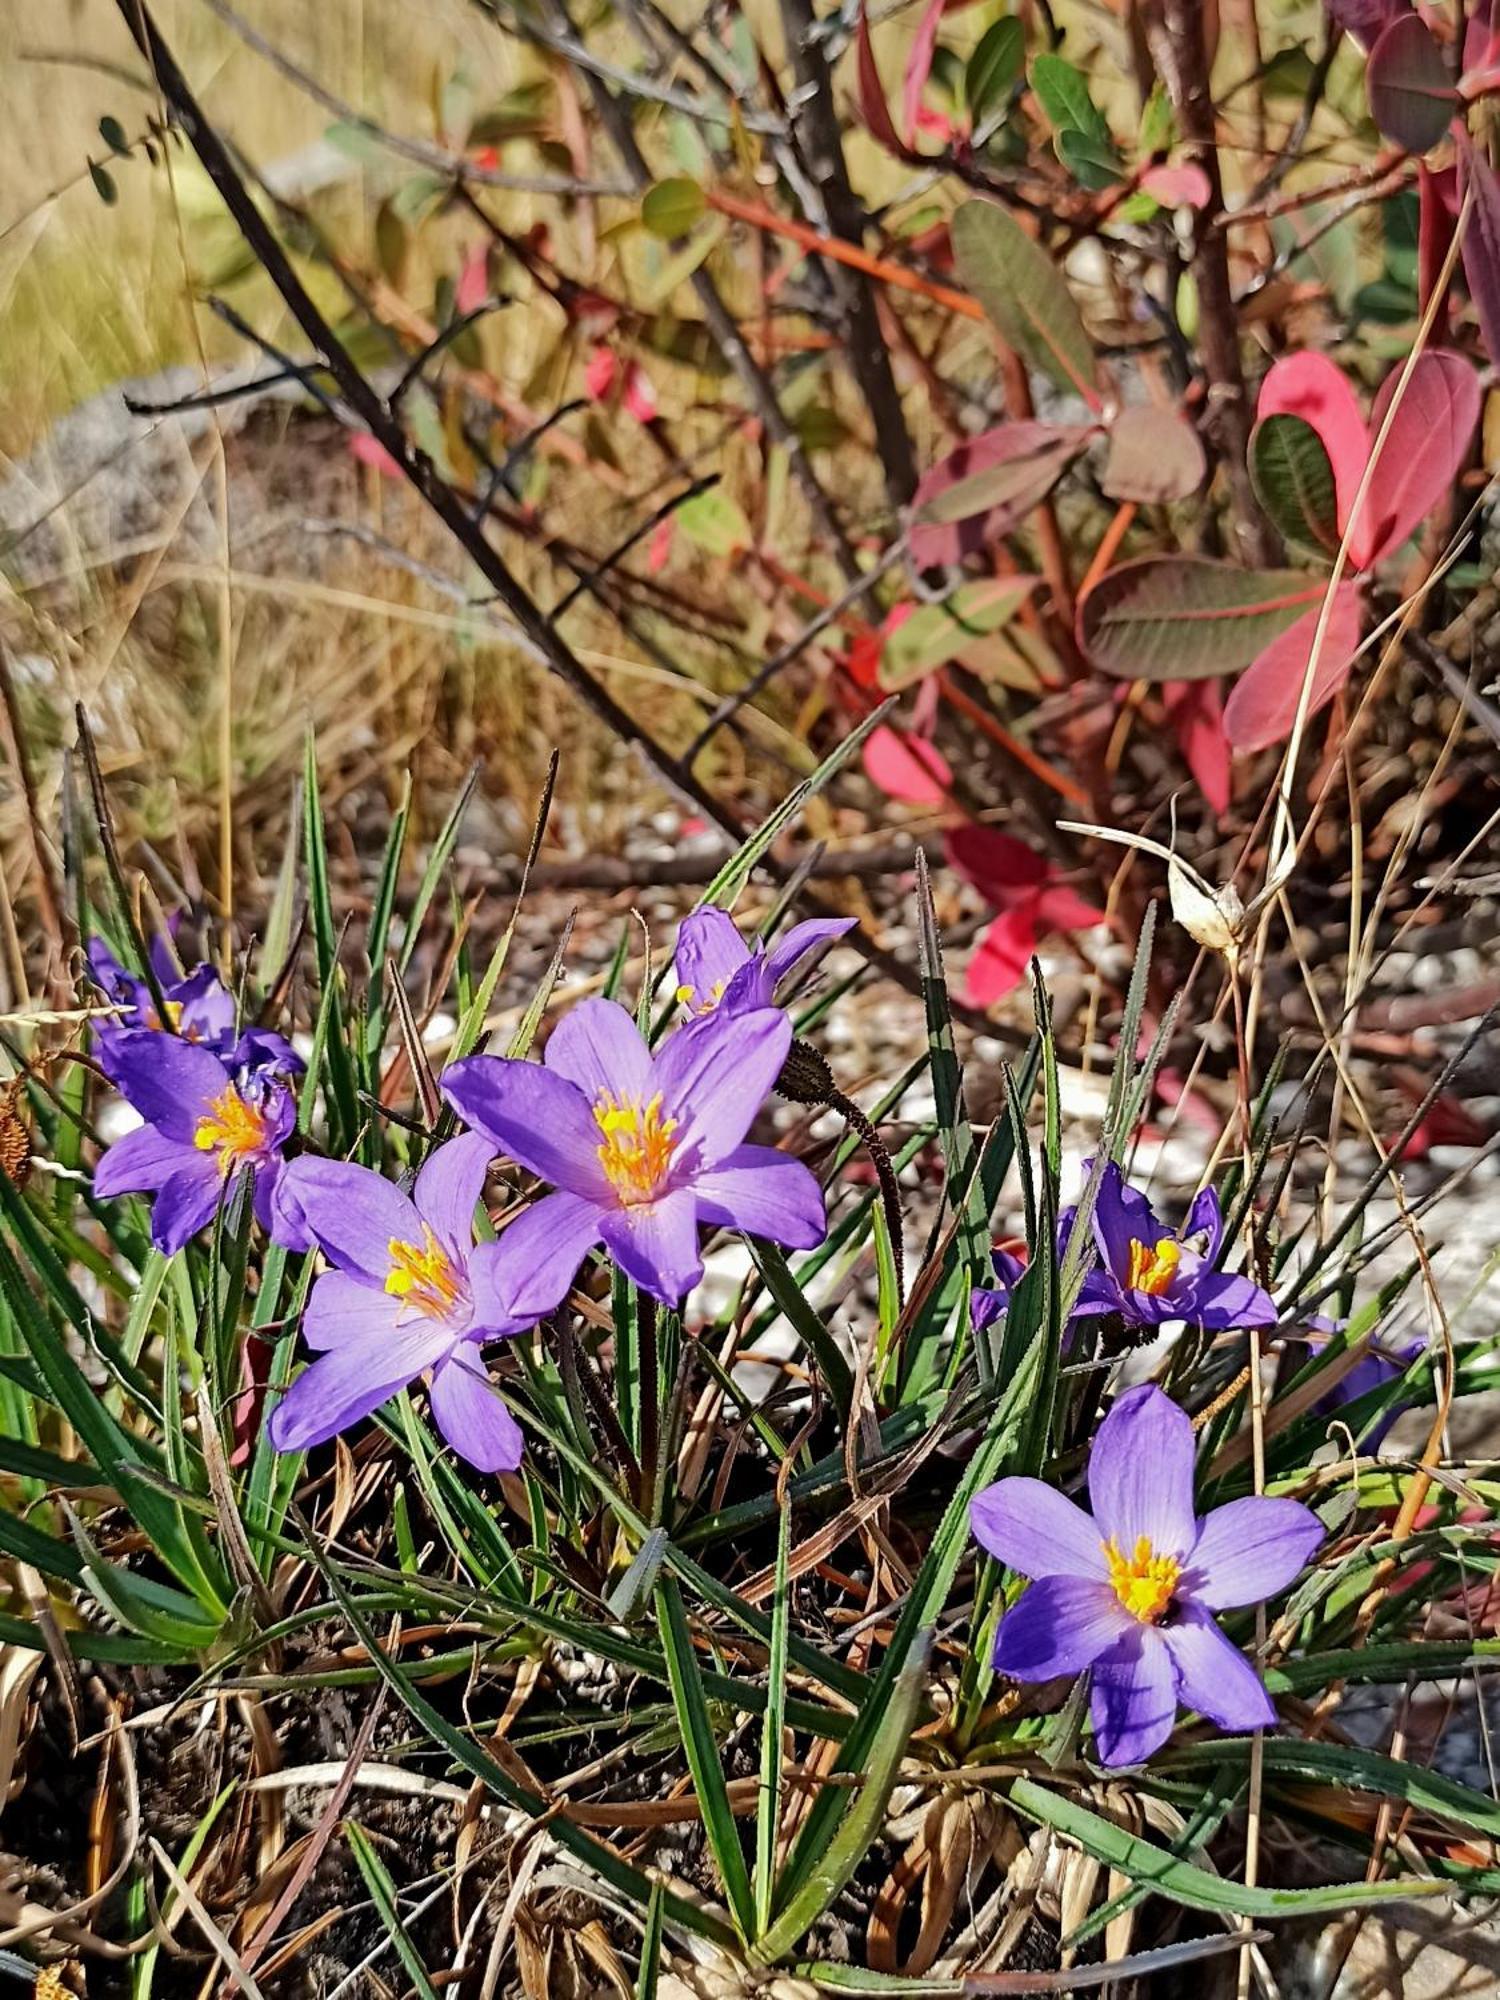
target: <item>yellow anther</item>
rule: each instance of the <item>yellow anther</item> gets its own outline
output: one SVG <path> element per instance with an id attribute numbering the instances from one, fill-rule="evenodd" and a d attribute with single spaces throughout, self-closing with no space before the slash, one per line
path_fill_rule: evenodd
<path id="1" fill-rule="evenodd" d="M 1164 1295 L 1170 1288 L 1177 1272 L 1183 1248 L 1175 1238 L 1167 1236 L 1153 1246 L 1134 1239 L 1129 1246 L 1128 1288 L 1152 1296 Z"/>
<path id="2" fill-rule="evenodd" d="M 463 1280 L 428 1224 L 423 1224 L 424 1241 L 420 1244 L 393 1238 L 387 1243 L 392 1267 L 385 1281 L 384 1290 L 428 1317 L 446 1317 L 459 1297 Z"/>
<path id="3" fill-rule="evenodd" d="M 1154 1554 L 1149 1538 L 1143 1535 L 1137 1541 L 1132 1555 L 1128 1558 L 1122 1555 L 1112 1539 L 1102 1544 L 1109 1569 L 1109 1581 L 1122 1606 L 1142 1623 L 1156 1624 L 1170 1607 L 1181 1572 L 1180 1565 L 1173 1557 Z"/>
<path id="4" fill-rule="evenodd" d="M 662 1098 L 659 1092 L 643 1107 L 638 1100 L 619 1100 L 604 1092 L 594 1107 L 594 1117 L 604 1139 L 597 1154 L 610 1184 L 625 1205 L 641 1204 L 654 1199 L 669 1169 L 678 1120 L 662 1116 Z"/>
<path id="5" fill-rule="evenodd" d="M 265 1115 L 260 1108 L 242 1098 L 233 1085 L 229 1085 L 221 1094 L 211 1100 L 209 1112 L 196 1123 L 193 1142 L 199 1150 L 219 1152 L 222 1171 L 226 1176 L 265 1147 L 268 1131 Z"/>

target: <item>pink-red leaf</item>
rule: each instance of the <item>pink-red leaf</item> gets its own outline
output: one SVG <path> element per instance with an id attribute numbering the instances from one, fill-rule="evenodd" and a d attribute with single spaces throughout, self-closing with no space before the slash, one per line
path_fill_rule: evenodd
<path id="1" fill-rule="evenodd" d="M 1384 136 L 1417 155 L 1427 152 L 1444 138 L 1458 102 L 1441 48 L 1419 15 L 1413 12 L 1397 16 L 1380 32 L 1369 52 L 1366 74 L 1366 86 L 1371 114 Z"/>
<path id="2" fill-rule="evenodd" d="M 1310 350 L 1278 359 L 1262 381 L 1256 413 L 1260 420 L 1282 414 L 1299 417 L 1318 433 L 1333 469 L 1337 493 L 1340 530 L 1346 524 L 1369 455 L 1370 437 L 1354 391 L 1336 365 L 1326 356 Z"/>
<path id="3" fill-rule="evenodd" d="M 1040 932 L 1071 932 L 1088 929 L 1107 921 L 1106 913 L 1065 884 L 1049 881 L 1043 886 L 1037 901 L 1037 927 Z"/>
<path id="4" fill-rule="evenodd" d="M 903 143 L 892 120 L 873 49 L 866 8 L 862 3 L 857 17 L 856 38 L 856 76 L 860 114 L 873 137 L 887 150 L 899 157 L 914 157 Z"/>
<path id="5" fill-rule="evenodd" d="M 1467 455 L 1479 420 L 1482 399 L 1477 374 L 1469 362 L 1451 351 L 1432 350 L 1419 356 L 1400 396 L 1391 425 L 1371 471 L 1368 491 L 1350 545 L 1351 559 L 1357 568 L 1366 568 L 1401 545 L 1449 493 Z M 1370 430 L 1372 441 L 1378 437 L 1404 371 L 1398 368 L 1385 380 L 1372 408 Z"/>
<path id="6" fill-rule="evenodd" d="M 1466 280 L 1479 320 L 1484 345 L 1492 364 L 1500 365 L 1500 181 L 1487 160 L 1464 137 L 1459 148 L 1460 172 L 1465 189 L 1472 188 L 1473 203 L 1463 243 L 1463 261 Z"/>
<path id="7" fill-rule="evenodd" d="M 1218 814 L 1227 812 L 1231 796 L 1230 746 L 1224 728 L 1222 695 L 1217 681 L 1203 680 L 1168 684 L 1163 689 L 1164 701 L 1183 757 L 1207 803 Z"/>
<path id="8" fill-rule="evenodd" d="M 863 766 L 870 780 L 891 799 L 910 804 L 943 804 L 952 777 L 951 768 L 940 752 L 931 744 L 882 725 L 872 733 L 863 751 Z"/>
<path id="9" fill-rule="evenodd" d="M 938 34 L 948 0 L 930 0 L 920 22 L 910 52 L 904 77 L 903 98 L 903 115 L 907 146 L 915 147 L 923 96 L 934 58 Z"/>
<path id="10" fill-rule="evenodd" d="M 1322 607 L 1317 605 L 1266 647 L 1240 677 L 1230 695 L 1224 711 L 1224 730 L 1233 749 L 1249 753 L 1285 741 L 1294 725 Z M 1360 638 L 1361 602 L 1359 584 L 1347 580 L 1338 585 L 1315 670 L 1307 710 L 1309 717 L 1322 708 L 1346 681 Z"/>
<path id="11" fill-rule="evenodd" d="M 1207 176 L 1199 166 L 1190 163 L 1178 166 L 1163 164 L 1150 166 L 1140 175 L 1138 186 L 1164 207 L 1188 206 L 1195 208 L 1206 208 L 1211 198 L 1211 187 Z"/>
<path id="12" fill-rule="evenodd" d="M 1092 427 L 1051 425 L 1032 421 L 1005 422 L 959 446 L 929 470 L 915 491 L 908 544 L 913 560 L 920 566 L 955 564 L 968 554 L 992 545 L 1016 526 L 1046 496 L 1069 463 L 1083 451 L 1094 434 Z"/>
<path id="13" fill-rule="evenodd" d="M 969 1006 L 983 1008 L 1007 996 L 1024 980 L 1036 940 L 1036 895 L 1003 912 L 984 930 L 970 959 L 964 979 L 963 996 Z"/>

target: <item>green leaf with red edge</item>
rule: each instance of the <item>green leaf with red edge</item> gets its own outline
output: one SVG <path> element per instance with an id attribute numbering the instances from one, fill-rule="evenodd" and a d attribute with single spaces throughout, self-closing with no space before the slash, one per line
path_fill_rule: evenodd
<path id="1" fill-rule="evenodd" d="M 920 566 L 955 564 L 967 554 L 989 547 L 1013 530 L 1050 491 L 1069 464 L 1086 448 L 1097 432 L 1092 425 L 1057 426 L 1028 420 L 1003 423 L 955 448 L 924 475 L 914 496 L 908 544 L 913 561 Z"/>
<path id="2" fill-rule="evenodd" d="M 1323 595 L 1323 580 L 1289 569 L 1257 571 L 1198 557 L 1145 557 L 1107 572 L 1079 605 L 1079 641 L 1092 661 L 1104 671 L 1124 679 L 1189 680 L 1220 675 L 1244 667 Z"/>
<path id="3" fill-rule="evenodd" d="M 1099 407 L 1094 351 L 1063 275 L 1052 260 L 1003 207 L 989 200 L 971 200 L 958 207 L 951 222 L 952 245 L 960 277 L 1008 346 L 1063 387 L 1077 392 L 1093 407 Z"/>
<path id="4" fill-rule="evenodd" d="M 1264 512 L 1289 545 L 1321 555 L 1333 555 L 1339 546 L 1338 503 L 1334 468 L 1320 436 L 1310 423 L 1293 414 L 1272 414 L 1256 424 L 1249 443 L 1249 470 L 1256 496 Z"/>
<path id="5" fill-rule="evenodd" d="M 1384 136 L 1415 154 L 1424 154 L 1444 139 L 1459 102 L 1441 48 L 1418 14 L 1401 15 L 1384 28 L 1371 49 L 1366 70 L 1366 88 L 1372 117 Z"/>

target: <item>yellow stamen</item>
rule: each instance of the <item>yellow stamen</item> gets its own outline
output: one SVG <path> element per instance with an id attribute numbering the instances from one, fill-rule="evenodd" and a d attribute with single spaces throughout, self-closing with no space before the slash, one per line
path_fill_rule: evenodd
<path id="1" fill-rule="evenodd" d="M 654 1199 L 670 1165 L 678 1120 L 662 1116 L 662 1098 L 659 1092 L 643 1107 L 638 1100 L 619 1101 L 607 1092 L 602 1094 L 594 1108 L 594 1118 L 604 1138 L 597 1153 L 608 1180 L 625 1205 L 641 1204 Z"/>
<path id="2" fill-rule="evenodd" d="M 147 1010 L 146 1026 L 159 1031 L 166 1030 L 180 1032 L 183 1003 L 174 1001 L 165 1001 L 160 1012 L 153 1006 Z"/>
<path id="3" fill-rule="evenodd" d="M 722 999 L 728 980 L 722 979 L 715 983 L 698 1007 L 692 1006 L 697 989 L 689 984 L 681 984 L 676 988 L 675 997 L 679 1004 L 700 1015 L 710 1012 Z"/>
<path id="4" fill-rule="evenodd" d="M 445 1318 L 458 1299 L 463 1281 L 429 1225 L 423 1224 L 424 1242 L 419 1244 L 392 1238 L 387 1245 L 392 1267 L 385 1281 L 384 1289 L 427 1317 Z"/>
<path id="5" fill-rule="evenodd" d="M 1144 1623 L 1156 1624 L 1170 1607 L 1181 1572 L 1179 1563 L 1173 1557 L 1154 1554 L 1149 1538 L 1143 1535 L 1137 1540 L 1133 1554 L 1128 1558 L 1122 1555 L 1112 1539 L 1101 1544 L 1109 1567 L 1109 1581 L 1119 1601 L 1130 1614 Z"/>
<path id="6" fill-rule="evenodd" d="M 209 1112 L 198 1121 L 194 1133 L 194 1144 L 199 1150 L 219 1152 L 221 1170 L 226 1176 L 264 1148 L 269 1134 L 265 1115 L 259 1107 L 246 1101 L 232 1084 L 211 1101 Z"/>
<path id="7" fill-rule="evenodd" d="M 1174 1237 L 1163 1237 L 1154 1247 L 1133 1239 L 1129 1247 L 1128 1288 L 1152 1296 L 1161 1296 L 1169 1290 L 1176 1275 L 1182 1253 L 1182 1246 Z"/>

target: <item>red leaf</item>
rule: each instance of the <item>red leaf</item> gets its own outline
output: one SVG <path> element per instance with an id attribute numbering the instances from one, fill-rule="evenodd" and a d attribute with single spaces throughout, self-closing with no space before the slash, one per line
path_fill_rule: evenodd
<path id="1" fill-rule="evenodd" d="M 646 559 L 648 572 L 654 575 L 664 568 L 670 556 L 674 538 L 675 524 L 671 516 L 666 516 L 657 524 L 648 541 Z"/>
<path id="2" fill-rule="evenodd" d="M 1477 374 L 1469 362 L 1448 350 L 1422 353 L 1412 370 L 1373 471 L 1366 500 L 1350 546 L 1350 557 L 1357 568 L 1366 568 L 1401 545 L 1448 494 L 1468 452 L 1479 419 L 1482 399 Z M 1403 370 L 1394 369 L 1378 393 L 1371 413 L 1370 438 L 1378 437 L 1387 410 L 1391 407 Z"/>
<path id="3" fill-rule="evenodd" d="M 1457 171 L 1453 166 L 1434 171 L 1419 162 L 1418 185 L 1419 197 L 1418 270 L 1419 301 L 1424 309 L 1436 288 L 1452 242 L 1458 209 Z M 1440 340 L 1447 323 L 1447 300 L 1435 328 L 1436 335 Z M 1471 224 L 1465 247 L 1474 236 L 1474 228 Z"/>
<path id="4" fill-rule="evenodd" d="M 873 732 L 863 751 L 865 773 L 878 788 L 894 800 L 915 804 L 942 804 L 953 773 L 937 748 L 920 739 L 908 737 L 884 725 Z"/>
<path id="5" fill-rule="evenodd" d="M 1046 859 L 1018 838 L 988 827 L 967 825 L 951 830 L 945 842 L 949 865 L 983 896 L 998 907 L 1014 906 L 1019 898 L 1036 895 L 1049 871 Z"/>
<path id="6" fill-rule="evenodd" d="M 1471 17 L 1465 33 L 1463 63 L 1465 83 L 1500 65 L 1500 5 L 1494 0 L 1482 0 Z"/>
<path id="7" fill-rule="evenodd" d="M 1381 31 L 1370 50 L 1366 72 L 1366 88 L 1371 114 L 1383 134 L 1416 155 L 1428 152 L 1445 137 L 1458 101 L 1441 48 L 1419 14 L 1406 13 L 1395 18 Z"/>
<path id="8" fill-rule="evenodd" d="M 1316 606 L 1274 640 L 1240 676 L 1225 706 L 1224 726 L 1227 739 L 1236 751 L 1251 752 L 1282 742 L 1291 733 L 1322 607 Z M 1315 672 L 1307 712 L 1310 716 L 1326 704 L 1346 679 L 1360 640 L 1360 585 L 1348 579 L 1338 586 Z"/>
<path id="9" fill-rule="evenodd" d="M 890 152 L 902 158 L 914 157 L 902 142 L 891 118 L 873 49 L 865 6 L 861 4 L 857 20 L 856 43 L 858 100 L 861 116 L 875 139 Z"/>
<path id="10" fill-rule="evenodd" d="M 1500 362 L 1500 181 L 1486 159 L 1473 148 L 1465 135 L 1459 142 L 1459 177 L 1465 189 L 1472 186 L 1473 204 L 1463 244 L 1463 259 L 1466 281 L 1478 316 L 1485 348 L 1492 363 Z"/>
<path id="11" fill-rule="evenodd" d="M 1000 914 L 981 935 L 967 967 L 962 995 L 969 1006 L 983 1008 L 1005 997 L 1024 981 L 1036 941 L 1034 898 Z"/>
<path id="12" fill-rule="evenodd" d="M 1166 684 L 1163 689 L 1165 705 L 1175 731 L 1179 749 L 1208 805 L 1219 815 L 1227 812 L 1231 795 L 1230 747 L 1224 730 L 1222 697 L 1218 684 L 1210 679 Z"/>
<path id="13" fill-rule="evenodd" d="M 584 386 L 587 394 L 594 401 L 602 401 L 609 393 L 618 372 L 618 360 L 612 349 L 602 344 L 595 347 L 586 365 L 584 373 Z"/>
<path id="14" fill-rule="evenodd" d="M 455 309 L 461 315 L 471 312 L 483 304 L 489 293 L 487 244 L 479 244 L 464 258 L 455 287 L 454 298 Z"/>
<path id="15" fill-rule="evenodd" d="M 1326 0 L 1328 11 L 1334 22 L 1368 48 L 1386 26 L 1407 12 L 1407 0 Z"/>
<path id="16" fill-rule="evenodd" d="M 622 398 L 623 407 L 642 424 L 654 422 L 660 412 L 654 385 L 642 366 L 632 358 L 626 365 Z"/>
<path id="17" fill-rule="evenodd" d="M 911 49 L 904 77 L 903 110 L 907 146 L 914 146 L 917 136 L 922 96 L 931 70 L 946 0 L 928 0 L 928 4 L 920 22 Z"/>
<path id="18" fill-rule="evenodd" d="M 1343 374 L 1327 356 L 1307 350 L 1278 360 L 1262 381 L 1257 406 L 1258 419 L 1284 413 L 1303 419 L 1319 434 L 1334 472 L 1341 528 L 1347 520 L 1369 456 L 1370 437 L 1354 393 Z"/>

